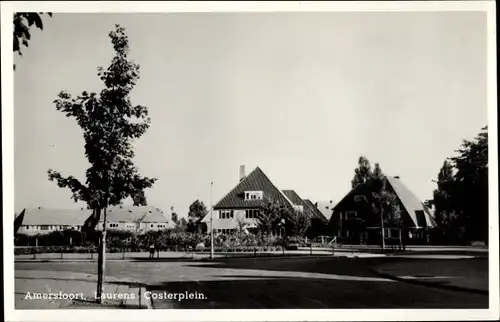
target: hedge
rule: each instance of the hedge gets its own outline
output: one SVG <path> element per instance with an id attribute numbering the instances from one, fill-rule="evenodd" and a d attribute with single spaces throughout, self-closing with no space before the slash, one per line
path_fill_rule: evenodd
<path id="1" fill-rule="evenodd" d="M 171 230 L 152 231 L 141 234 L 129 231 L 109 230 L 107 234 L 107 249 L 111 252 L 120 252 L 124 249 L 131 252 L 147 250 L 152 243 L 158 249 L 164 251 L 203 251 L 210 248 L 210 235 L 179 231 Z M 66 252 L 84 252 L 84 249 L 97 247 L 101 231 L 93 231 L 84 235 L 78 231 L 58 231 L 43 235 L 37 235 L 31 236 L 18 234 L 15 239 L 15 245 L 19 248 L 18 252 L 27 252 L 31 254 L 35 252 L 58 252 L 62 249 Z M 242 234 L 235 233 L 228 235 L 214 235 L 214 251 L 220 251 L 251 252 L 256 248 L 260 251 L 276 251 L 289 246 L 298 247 L 307 245 L 302 238 L 294 237 L 284 239 L 279 237 L 260 234 Z M 70 236 L 74 244 L 69 245 Z M 34 246 L 38 237 L 38 248 Z"/>

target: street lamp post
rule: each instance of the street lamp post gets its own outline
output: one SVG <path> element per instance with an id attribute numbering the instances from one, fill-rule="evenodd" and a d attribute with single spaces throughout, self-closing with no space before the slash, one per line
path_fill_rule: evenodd
<path id="1" fill-rule="evenodd" d="M 211 242 L 211 248 L 210 259 L 213 259 L 214 257 L 214 246 L 213 227 L 213 211 L 212 198 L 213 182 L 211 182 L 210 189 L 210 224 Z"/>

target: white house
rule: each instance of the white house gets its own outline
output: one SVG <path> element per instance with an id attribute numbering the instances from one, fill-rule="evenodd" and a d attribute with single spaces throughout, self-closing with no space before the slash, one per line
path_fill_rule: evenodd
<path id="1" fill-rule="evenodd" d="M 173 223 L 171 219 L 167 218 L 160 209 L 150 206 L 116 206 L 108 209 L 106 216 L 106 229 L 122 230 L 126 230 L 138 232 L 145 232 L 153 230 L 161 230 L 175 227 L 175 223 Z M 103 230 L 104 217 L 103 213 L 101 213 L 100 221 L 96 226 L 95 230 Z"/>
<path id="2" fill-rule="evenodd" d="M 29 235 L 44 234 L 55 231 L 72 230 L 82 230 L 84 223 L 92 217 L 92 212 L 84 208 L 78 209 L 54 209 L 38 207 L 39 208 L 25 209 L 15 218 L 15 227 L 19 227 L 16 232 Z M 171 219 L 167 218 L 160 209 L 152 207 L 138 207 L 116 206 L 108 209 L 107 214 L 107 229 L 126 230 L 140 232 L 144 232 L 152 230 L 160 230 L 175 227 Z M 101 212 L 101 219 L 94 229 L 102 230 L 104 217 Z"/>
<path id="3" fill-rule="evenodd" d="M 30 235 L 50 233 L 54 231 L 73 230 L 81 230 L 82 227 L 85 221 L 91 212 L 86 209 L 52 209 L 39 207 L 37 208 L 29 208 L 25 209 L 16 217 L 16 221 L 19 221 L 20 225 L 17 232 L 20 233 Z"/>

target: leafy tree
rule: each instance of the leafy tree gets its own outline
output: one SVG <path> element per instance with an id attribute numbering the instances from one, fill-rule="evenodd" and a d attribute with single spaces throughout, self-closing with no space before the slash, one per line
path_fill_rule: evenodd
<path id="1" fill-rule="evenodd" d="M 258 214 L 257 219 L 259 229 L 269 237 L 278 222 L 283 216 L 284 211 L 284 207 L 275 202 L 271 202 L 266 203 Z"/>
<path id="2" fill-rule="evenodd" d="M 358 166 L 355 170 L 354 178 L 353 178 L 351 182 L 352 188 L 356 187 L 358 185 L 366 182 L 371 178 L 373 174 L 371 168 L 370 162 L 369 161 L 366 157 L 362 156 L 361 156 L 358 161 Z"/>
<path id="3" fill-rule="evenodd" d="M 306 211 L 300 211 L 296 209 L 288 209 L 285 213 L 285 217 L 286 221 L 289 225 L 288 224 L 290 235 L 294 236 L 303 237 L 307 230 L 311 225 L 311 218 Z"/>
<path id="4" fill-rule="evenodd" d="M 379 164 L 380 163 L 375 163 L 373 171 L 371 175 L 372 178 L 376 180 L 383 180 L 385 177 Z"/>
<path id="5" fill-rule="evenodd" d="M 18 12 L 14 14 L 13 22 L 14 26 L 13 39 L 13 51 L 18 53 L 21 57 L 22 55 L 21 47 L 23 46 L 28 47 L 28 42 L 31 38 L 30 29 L 33 25 L 43 31 L 43 23 L 41 17 L 44 13 L 36 13 Z M 52 13 L 46 13 L 51 17 L 52 17 Z M 14 67 L 15 70 L 15 64 Z"/>
<path id="6" fill-rule="evenodd" d="M 402 213 L 401 208 L 398 201 L 397 195 L 388 187 L 387 180 L 382 180 L 380 183 L 380 187 L 375 189 L 371 197 L 371 205 L 374 213 L 380 218 L 381 240 L 382 250 L 384 250 L 386 246 L 385 243 L 385 228 L 388 226 L 393 226 L 395 225 L 401 228 L 402 222 Z M 400 237 L 401 235 L 401 229 L 400 231 Z"/>
<path id="7" fill-rule="evenodd" d="M 201 220 L 206 216 L 208 212 L 206 207 L 202 201 L 196 199 L 189 207 L 187 230 L 190 232 L 198 232 L 205 231 L 206 229 L 205 225 L 202 224 Z"/>
<path id="8" fill-rule="evenodd" d="M 178 215 L 174 210 L 174 206 L 170 207 L 171 215 L 171 219 L 173 223 L 177 225 L 179 220 Z"/>
<path id="9" fill-rule="evenodd" d="M 240 236 L 244 234 L 247 224 L 247 223 L 243 217 L 242 216 L 238 216 L 235 218 L 236 224 L 236 233 Z"/>
<path id="10" fill-rule="evenodd" d="M 445 160 L 438 174 L 437 185 L 437 189 L 433 193 L 433 197 L 432 204 L 436 208 L 434 213 L 436 222 L 439 227 L 443 227 L 446 221 L 449 221 L 454 211 L 453 199 L 453 190 L 455 186 L 454 170 L 452 164 L 447 160 Z"/>
<path id="11" fill-rule="evenodd" d="M 454 207 L 459 215 L 463 216 L 463 221 L 465 225 L 468 238 L 471 240 L 482 240 L 488 243 L 488 141 L 488 128 L 484 127 L 478 135 L 472 140 L 463 140 L 461 148 L 455 152 L 459 155 L 450 159 L 452 164 L 456 170 L 453 191 L 456 195 L 453 199 Z"/>
<path id="12" fill-rule="evenodd" d="M 109 33 L 116 55 L 107 69 L 98 68 L 98 75 L 106 87 L 99 94 L 83 92 L 78 97 L 73 97 L 63 90 L 54 102 L 58 111 L 65 113 L 67 117 L 75 118 L 79 126 L 83 131 L 85 146 L 85 154 L 90 164 L 86 172 L 86 182 L 82 183 L 73 176 L 64 177 L 59 172 L 49 169 L 48 174 L 49 180 L 56 181 L 59 187 L 71 189 L 73 200 L 87 203 L 88 208 L 93 210 L 93 219 L 89 225 L 92 229 L 100 219 L 101 210 L 104 210 L 104 222 L 99 260 L 98 293 L 102 291 L 102 282 L 104 277 L 106 233 L 106 207 L 113 205 L 119 205 L 124 198 L 131 197 L 135 205 L 146 205 L 145 189 L 152 187 L 157 178 L 141 177 L 133 161 L 134 154 L 132 141 L 142 136 L 150 126 L 147 107 L 138 105 L 132 106 L 129 95 L 139 78 L 139 65 L 128 60 L 129 42 L 124 29 L 116 24 L 116 29 Z"/>

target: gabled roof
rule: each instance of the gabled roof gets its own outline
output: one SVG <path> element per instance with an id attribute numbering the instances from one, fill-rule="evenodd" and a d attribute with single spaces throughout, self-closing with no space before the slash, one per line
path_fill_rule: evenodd
<path id="1" fill-rule="evenodd" d="M 318 201 L 317 204 L 316 208 L 320 211 L 327 220 L 329 220 L 333 213 L 333 208 L 334 210 L 335 205 L 332 200 L 328 201 Z"/>
<path id="2" fill-rule="evenodd" d="M 283 192 L 288 198 L 290 200 L 296 205 L 298 205 L 303 206 L 304 210 L 305 213 L 309 215 L 310 218 L 314 218 L 318 219 L 322 221 L 327 221 L 325 217 L 319 211 L 315 211 L 315 207 L 316 208 L 309 200 L 310 205 L 304 200 L 293 190 L 283 190 Z M 313 208 L 310 207 L 312 206 Z"/>
<path id="3" fill-rule="evenodd" d="M 106 219 L 107 221 L 118 222 L 152 222 L 169 223 L 168 219 L 165 217 L 160 209 L 150 206 L 114 206 L 116 207 L 111 207 L 107 210 Z M 101 223 L 104 219 L 104 214 L 101 212 L 100 221 Z"/>
<path id="4" fill-rule="evenodd" d="M 328 222 L 328 218 L 313 204 L 311 200 L 307 199 L 305 199 L 304 202 L 315 214 L 316 218 L 317 218 L 324 222 Z"/>
<path id="5" fill-rule="evenodd" d="M 235 209 L 256 208 L 261 207 L 270 202 L 274 202 L 284 206 L 291 206 L 291 202 L 287 198 L 271 181 L 258 166 L 257 168 L 247 176 L 232 190 L 214 206 L 214 210 L 223 209 Z M 244 195 L 245 191 L 263 191 L 263 200 L 245 200 Z"/>
<path id="6" fill-rule="evenodd" d="M 418 198 L 410 189 L 405 186 L 399 178 L 386 176 L 385 179 L 394 192 L 397 196 L 410 218 L 415 227 L 435 227 L 436 223 L 431 212 Z M 358 195 L 371 195 L 372 185 L 373 187 L 372 181 L 368 181 L 353 188 L 334 208 L 336 210 L 342 208 L 345 203 L 349 201 L 351 196 Z M 421 217 L 417 215 L 421 213 Z"/>
<path id="7" fill-rule="evenodd" d="M 302 206 L 305 214 L 306 213 L 310 218 L 315 218 L 316 216 L 312 211 L 305 203 L 303 199 L 293 190 L 283 190 L 284 195 L 295 205 L 298 206 Z"/>
<path id="8" fill-rule="evenodd" d="M 425 225 L 429 227 L 435 227 L 436 223 L 429 210 L 418 198 L 414 193 L 405 186 L 399 178 L 391 177 L 386 177 L 389 183 L 405 208 L 406 209 L 415 225 L 421 226 Z M 417 217 L 417 211 L 423 211 L 425 218 L 425 222 L 420 223 Z"/>
<path id="9" fill-rule="evenodd" d="M 49 209 L 41 207 L 39 208 L 30 208 L 23 210 L 24 214 L 22 218 L 22 222 L 21 225 L 83 225 L 85 221 L 91 213 L 91 211 L 86 209 Z M 18 217 L 23 214 L 21 213 Z"/>

